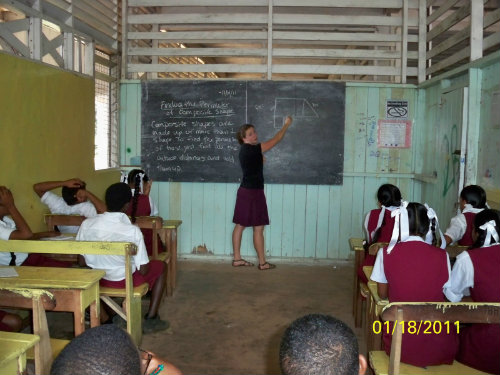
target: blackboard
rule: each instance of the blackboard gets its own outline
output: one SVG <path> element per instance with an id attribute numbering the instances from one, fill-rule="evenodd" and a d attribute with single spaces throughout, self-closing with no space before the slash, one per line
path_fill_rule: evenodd
<path id="1" fill-rule="evenodd" d="M 265 81 L 149 80 L 141 83 L 141 165 L 155 181 L 216 182 L 241 182 L 241 170 L 238 157 L 239 145 L 235 137 L 237 129 L 244 123 L 254 124 L 260 142 L 270 139 L 281 127 L 287 115 L 291 115 L 294 120 L 283 139 L 276 147 L 265 153 L 264 174 L 265 183 L 336 185 L 342 184 L 344 132 L 345 87 L 344 83 L 304 81 Z"/>

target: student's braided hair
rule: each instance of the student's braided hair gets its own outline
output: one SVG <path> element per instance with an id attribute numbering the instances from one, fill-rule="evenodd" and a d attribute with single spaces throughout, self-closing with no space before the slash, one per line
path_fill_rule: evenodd
<path id="1" fill-rule="evenodd" d="M 139 169 L 135 169 L 129 172 L 128 180 L 130 184 L 133 180 L 134 186 L 134 190 L 135 192 L 133 196 L 132 203 L 131 222 L 134 223 L 136 222 L 136 215 L 138 203 L 139 196 L 142 192 L 140 187 L 141 185 L 141 175 L 143 173 L 142 182 L 146 182 L 149 181 L 149 177 L 145 174 L 144 170 Z"/>

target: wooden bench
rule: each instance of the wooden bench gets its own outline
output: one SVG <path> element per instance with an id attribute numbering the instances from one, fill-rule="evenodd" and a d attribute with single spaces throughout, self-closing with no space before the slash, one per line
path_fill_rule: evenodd
<path id="1" fill-rule="evenodd" d="M 131 269 L 131 257 L 136 254 L 137 248 L 135 244 L 124 242 L 101 242 L 79 241 L 38 241 L 16 240 L 11 240 L 7 241 L 0 241 L 0 251 L 51 254 L 84 254 L 107 255 L 119 255 L 125 257 L 125 274 L 126 288 L 122 289 L 112 288 L 100 288 L 100 298 L 124 319 L 127 321 L 127 330 L 137 345 L 141 344 L 142 336 L 142 322 L 141 297 L 147 293 L 148 287 L 147 283 L 141 285 L 134 288 Z M 124 298 L 122 306 L 118 305 L 111 297 L 119 297 Z"/>
<path id="2" fill-rule="evenodd" d="M 418 303 L 414 302 L 400 303 L 389 303 L 382 312 L 382 320 L 387 321 L 397 322 L 407 321 L 426 321 L 447 323 L 451 329 L 456 329 L 454 322 L 467 323 L 477 323 L 500 324 L 500 303 L 457 303 L 435 302 Z M 456 361 L 451 365 L 430 366 L 422 368 L 400 363 L 402 335 L 402 324 L 397 324 L 393 336 L 390 357 L 383 351 L 370 351 L 369 356 L 371 366 L 376 375 L 382 375 L 387 374 L 391 375 L 408 374 L 417 375 L 422 374 L 445 375 L 472 375 L 485 373 L 466 366 Z"/>
<path id="3" fill-rule="evenodd" d="M 8 375 L 15 374 L 24 374 L 26 370 L 26 351 L 38 343 L 40 339 L 38 335 L 0 331 L 0 374 L 4 374 Z"/>
<path id="4" fill-rule="evenodd" d="M 353 314 L 355 321 L 355 327 L 359 327 L 362 326 L 362 315 L 363 305 L 364 299 L 361 293 L 361 289 L 366 289 L 366 284 L 362 283 L 359 279 L 357 272 L 358 269 L 361 265 L 365 257 L 364 246 L 364 240 L 361 238 L 349 238 L 350 249 L 354 252 L 354 274 L 353 278 L 354 282 L 353 291 L 353 302 L 352 306 Z"/>
<path id="5" fill-rule="evenodd" d="M 50 338 L 46 315 L 46 310 L 53 310 L 56 305 L 56 301 L 53 295 L 49 292 L 44 290 L 24 288 L 20 289 L 16 288 L 4 288 L 0 286 L 0 305 L 12 307 L 23 306 L 30 306 L 33 314 L 33 320 L 32 325 L 34 335 L 29 335 L 37 338 L 34 342 L 34 351 L 31 344 L 29 347 L 24 348 L 21 359 L 25 362 L 26 358 L 34 359 L 35 363 L 35 370 L 37 374 L 44 374 L 49 373 L 52 362 L 69 340 L 53 339 Z M 14 344 L 12 350 L 19 350 L 18 345 Z M 19 361 L 18 367 L 22 368 L 22 363 Z M 19 340 L 24 340 L 21 336 Z"/>

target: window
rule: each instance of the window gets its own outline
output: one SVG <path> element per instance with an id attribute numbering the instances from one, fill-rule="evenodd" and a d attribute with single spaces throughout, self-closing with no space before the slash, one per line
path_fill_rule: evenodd
<path id="1" fill-rule="evenodd" d="M 104 52 L 96 50 L 95 57 L 95 113 L 96 117 L 95 124 L 95 155 L 94 162 L 96 170 L 118 167 L 118 132 L 117 109 L 118 108 L 117 95 L 116 64 L 113 63 L 110 55 Z"/>

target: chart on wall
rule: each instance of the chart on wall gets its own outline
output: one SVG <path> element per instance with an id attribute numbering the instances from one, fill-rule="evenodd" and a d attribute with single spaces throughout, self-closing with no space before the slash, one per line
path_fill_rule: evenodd
<path id="1" fill-rule="evenodd" d="M 234 136 L 241 125 L 249 123 L 254 125 L 260 142 L 270 139 L 279 131 L 288 115 L 292 116 L 293 123 L 280 143 L 265 154 L 264 175 L 265 183 L 337 185 L 342 184 L 344 136 L 345 85 L 341 83 L 305 81 L 224 81 L 152 80 L 141 82 L 141 165 L 155 181 L 212 182 L 238 182 L 242 179 L 238 156 L 240 146 Z"/>

